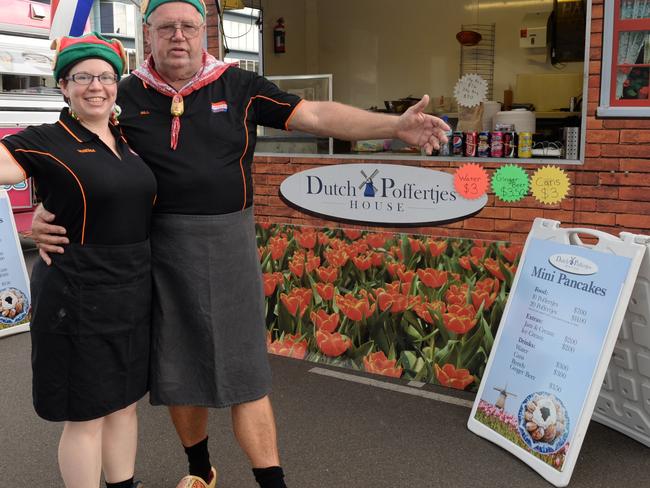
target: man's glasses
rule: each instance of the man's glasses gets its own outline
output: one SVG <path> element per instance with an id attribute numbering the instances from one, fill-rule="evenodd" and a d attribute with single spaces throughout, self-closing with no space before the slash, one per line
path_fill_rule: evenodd
<path id="1" fill-rule="evenodd" d="M 104 72 L 98 75 L 93 75 L 89 73 L 83 72 L 79 72 L 64 78 L 69 81 L 73 81 L 78 84 L 83 85 L 90 85 L 96 77 L 102 85 L 111 85 L 115 84 L 118 80 L 117 74 L 110 72 Z"/>
<path id="2" fill-rule="evenodd" d="M 177 30 L 181 30 L 183 37 L 188 38 L 194 38 L 198 35 L 203 24 L 198 25 L 190 23 L 166 23 L 168 24 L 163 24 L 156 27 L 153 27 L 161 38 L 167 40 L 172 38 L 175 34 Z"/>

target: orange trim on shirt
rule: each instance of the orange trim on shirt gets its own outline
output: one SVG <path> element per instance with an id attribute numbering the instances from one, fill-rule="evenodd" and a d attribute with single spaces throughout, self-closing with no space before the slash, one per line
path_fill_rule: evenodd
<path id="1" fill-rule="evenodd" d="M 261 95 L 257 95 L 250 98 L 246 108 L 244 119 L 245 137 L 245 147 L 239 162 L 241 171 L 244 191 L 244 194 L 242 212 L 245 208 L 247 196 L 247 189 L 245 176 L 245 172 L 243 166 L 243 159 L 248 149 L 249 142 L 247 122 L 248 114 L 249 109 L 254 99 L 259 98 L 281 105 L 290 107 L 292 105 L 290 103 L 282 102 L 277 101 L 271 98 Z"/>
<path id="2" fill-rule="evenodd" d="M 62 127 L 78 142 L 81 143 L 82 141 L 60 120 L 56 121 L 63 126 Z"/>
<path id="3" fill-rule="evenodd" d="M 84 205 L 83 210 L 83 218 L 81 238 L 81 243 L 83 246 L 85 238 L 85 231 L 87 211 L 87 203 L 85 193 L 82 184 L 77 176 L 67 165 L 50 153 L 34 150 L 20 149 L 16 149 L 16 152 L 32 153 L 50 157 L 65 168 L 73 177 L 76 181 L 79 186 L 81 193 Z"/>
<path id="4" fill-rule="evenodd" d="M 296 105 L 287 119 L 285 123 L 285 130 L 289 131 L 292 130 L 288 128 L 289 124 L 290 121 L 293 117 L 296 112 L 297 108 L 306 100 L 300 100 L 300 102 Z"/>
<path id="5" fill-rule="evenodd" d="M 0 142 L 0 147 L 1 145 L 10 157 L 12 162 L 17 165 L 21 172 L 22 172 L 24 180 L 25 180 L 29 179 L 24 169 L 20 163 L 16 160 L 11 152 L 4 144 Z"/>

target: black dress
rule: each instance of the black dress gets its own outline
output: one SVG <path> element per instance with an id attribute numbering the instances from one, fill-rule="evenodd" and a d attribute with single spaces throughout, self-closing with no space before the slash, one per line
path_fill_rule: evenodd
<path id="1" fill-rule="evenodd" d="M 150 215 L 155 198 L 156 182 L 150 170 L 114 128 L 119 158 L 95 135 L 71 117 L 64 108 L 57 123 L 31 127 L 1 141 L 16 161 L 34 181 L 45 207 L 56 215 L 55 224 L 65 226 L 70 243 L 62 255 L 52 255 L 53 263 L 49 267 L 39 260 L 31 273 L 32 317 L 31 326 L 34 406 L 39 416 L 52 421 L 84 421 L 104 416 L 127 406 L 141 398 L 148 390 L 151 287 L 149 235 Z"/>

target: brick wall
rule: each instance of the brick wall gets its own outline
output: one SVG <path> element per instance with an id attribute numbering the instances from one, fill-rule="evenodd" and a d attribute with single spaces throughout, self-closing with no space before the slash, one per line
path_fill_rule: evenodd
<path id="1" fill-rule="evenodd" d="M 449 225 L 409 229 L 409 233 L 484 239 L 508 240 L 518 242 L 524 240 L 535 216 L 559 220 L 567 225 L 593 228 L 616 234 L 622 231 L 650 234 L 650 119 L 604 119 L 594 116 L 599 99 L 603 20 L 603 0 L 594 0 L 592 10 L 591 40 L 587 102 L 588 126 L 585 164 L 580 166 L 562 165 L 571 182 L 571 189 L 567 198 L 558 205 L 542 205 L 530 195 L 517 203 L 503 203 L 490 194 L 487 206 L 475 217 Z M 280 183 L 290 174 L 317 166 L 345 161 L 308 158 L 256 157 L 254 167 L 255 202 L 258 221 L 337 227 L 351 227 L 336 222 L 316 219 L 286 206 L 278 196 Z M 405 161 L 406 164 L 453 172 L 462 162 L 420 161 Z M 501 164 L 483 164 L 490 174 Z M 523 165 L 530 175 L 539 165 Z M 369 158 L 366 162 L 378 162 Z"/>

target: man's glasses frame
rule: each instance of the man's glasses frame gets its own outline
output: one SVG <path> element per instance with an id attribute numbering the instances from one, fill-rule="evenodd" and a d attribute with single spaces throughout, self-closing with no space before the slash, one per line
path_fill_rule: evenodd
<path id="1" fill-rule="evenodd" d="M 170 23 L 165 23 L 157 26 L 153 26 L 150 24 L 146 24 L 151 28 L 156 31 L 159 37 L 166 40 L 172 39 L 176 33 L 180 29 L 184 38 L 190 39 L 197 37 L 204 24 L 197 24 L 186 22 L 172 22 Z"/>

